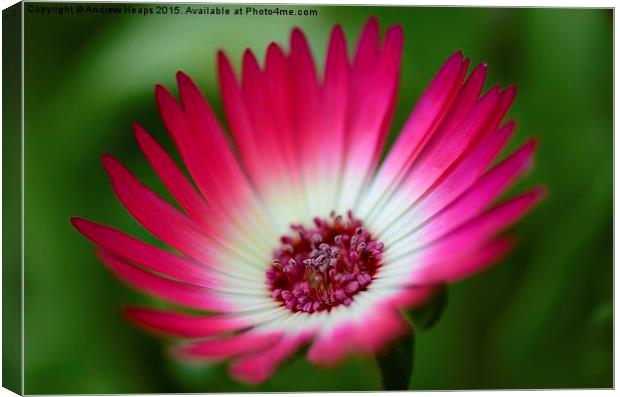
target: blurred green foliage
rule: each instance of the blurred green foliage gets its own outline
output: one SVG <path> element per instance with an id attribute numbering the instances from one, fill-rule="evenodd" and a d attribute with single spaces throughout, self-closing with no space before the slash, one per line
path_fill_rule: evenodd
<path id="1" fill-rule="evenodd" d="M 119 316 L 122 305 L 149 300 L 120 284 L 96 261 L 91 244 L 71 227 L 68 217 L 78 215 L 116 226 L 154 243 L 117 202 L 97 158 L 106 151 L 120 158 L 148 184 L 165 194 L 133 139 L 131 123 L 138 120 L 169 149 L 173 147 L 159 119 L 153 97 L 154 83 L 174 87 L 175 72 L 181 69 L 195 78 L 221 115 L 214 64 L 216 49 L 223 48 L 238 65 L 245 47 L 253 48 L 261 57 L 271 40 L 285 44 L 294 25 L 303 28 L 321 65 L 331 26 L 342 23 L 351 46 L 368 16 L 377 15 L 383 28 L 396 23 L 402 24 L 406 37 L 399 98 L 392 134 L 397 134 L 417 98 L 443 61 L 459 48 L 476 63 L 486 61 L 489 65 L 489 84 L 518 84 L 519 94 L 510 114 L 520 123 L 510 150 L 533 134 L 541 141 L 535 170 L 512 190 L 543 182 L 551 192 L 546 201 L 513 229 L 521 244 L 505 262 L 481 275 L 451 286 L 448 305 L 437 327 L 417 335 L 413 389 L 612 387 L 612 10 L 364 7 L 304 7 L 318 9 L 318 17 L 267 17 L 96 15 L 26 15 L 25 20 L 25 181 L 25 392 L 29 394 L 63 393 L 198 392 L 232 391 L 371 390 L 380 388 L 379 371 L 371 359 L 356 358 L 333 370 L 318 369 L 299 357 L 287 362 L 270 381 L 259 387 L 243 386 L 229 379 L 223 366 L 200 366 L 170 361 L 163 341 L 134 328 Z"/>

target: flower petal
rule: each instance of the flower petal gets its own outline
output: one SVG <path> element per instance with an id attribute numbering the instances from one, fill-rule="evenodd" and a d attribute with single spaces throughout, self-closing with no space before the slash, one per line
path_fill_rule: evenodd
<path id="1" fill-rule="evenodd" d="M 425 239 L 431 239 L 452 230 L 471 219 L 482 211 L 495 199 L 521 174 L 530 168 L 533 162 L 532 158 L 535 147 L 535 141 L 530 141 L 501 163 L 485 174 L 465 193 L 430 221 L 428 227 L 424 227 L 421 231 Z"/>
<path id="2" fill-rule="evenodd" d="M 308 360 L 316 364 L 331 365 L 337 364 L 349 354 L 371 354 L 380 351 L 391 340 L 404 333 L 407 328 L 406 324 L 400 313 L 384 303 L 366 311 L 363 317 L 357 320 L 348 321 L 341 323 L 321 334 L 317 335 L 308 353 Z"/>
<path id="3" fill-rule="evenodd" d="M 400 243 L 403 238 L 416 238 L 415 232 L 424 222 L 444 208 L 474 184 L 504 145 L 514 130 L 514 123 L 509 123 L 497 132 L 483 138 L 470 153 L 451 170 L 444 175 L 439 182 L 429 189 L 419 201 L 404 212 L 395 222 L 383 227 L 385 231 L 377 233 L 387 245 L 392 246 Z M 377 229 L 377 225 L 372 225 Z"/>
<path id="4" fill-rule="evenodd" d="M 400 184 L 393 195 L 385 195 L 384 200 L 375 206 L 375 210 L 368 215 L 368 221 L 377 225 L 378 233 L 382 232 L 386 226 L 395 221 L 423 195 L 479 138 L 500 98 L 499 88 L 494 88 L 481 98 L 472 111 L 454 131 L 440 131 L 429 142 Z M 380 215 L 380 220 L 374 221 Z"/>
<path id="5" fill-rule="evenodd" d="M 433 134 L 450 108 L 461 86 L 466 70 L 461 51 L 459 51 L 450 57 L 443 65 L 418 102 L 393 146 L 388 153 L 356 213 L 365 218 L 384 194 L 392 189 L 410 167 Z"/>
<path id="6" fill-rule="evenodd" d="M 405 249 L 394 252 L 388 250 L 384 252 L 384 266 L 378 278 L 383 279 L 382 283 L 399 285 L 416 284 L 416 277 L 418 270 L 430 264 L 460 260 L 468 255 L 472 255 L 501 230 L 505 228 L 527 213 L 531 208 L 543 198 L 545 192 L 543 188 L 536 188 L 491 209 L 478 216 L 444 236 L 434 238 L 432 242 L 417 238 Z M 415 266 L 411 266 L 412 262 Z"/>
<path id="7" fill-rule="evenodd" d="M 187 167 L 201 192 L 223 225 L 230 227 L 232 223 L 239 232 L 236 237 L 248 239 L 253 245 L 268 249 L 273 240 L 267 239 L 273 232 L 260 235 L 251 232 L 257 228 L 270 231 L 271 225 L 263 208 L 261 208 L 253 191 L 224 138 L 221 129 L 206 102 L 190 79 L 181 72 L 177 76 L 181 96 L 189 117 L 168 91 L 160 85 L 156 89 L 156 96 L 161 115 L 166 127 L 173 137 Z"/>
<path id="8" fill-rule="evenodd" d="M 147 244 L 110 227 L 79 218 L 72 218 L 71 222 L 82 234 L 106 250 L 118 256 L 154 271 L 183 282 L 208 287 L 217 285 L 213 278 L 209 277 L 206 269 L 169 252 L 164 251 Z"/>
<path id="9" fill-rule="evenodd" d="M 370 178 L 383 147 L 386 136 L 387 128 L 391 119 L 398 80 L 400 63 L 403 44 L 403 34 L 401 26 L 394 26 L 387 31 L 382 50 L 373 57 L 370 45 L 364 41 L 365 35 L 361 39 L 357 56 L 352 68 L 352 97 L 349 109 L 347 133 L 345 143 L 345 166 L 340 196 L 339 211 L 345 211 L 354 207 L 364 185 Z"/>
<path id="10" fill-rule="evenodd" d="M 265 72 L 261 73 L 254 55 L 249 51 L 244 52 L 243 88 L 238 83 L 228 58 L 221 52 L 218 58 L 218 66 L 223 104 L 235 142 L 239 148 L 241 159 L 265 207 L 273 214 L 272 219 L 277 234 L 285 233 L 292 219 L 305 219 L 309 217 L 303 174 L 300 158 L 299 132 L 295 123 L 294 103 L 291 99 L 291 80 L 288 60 L 277 46 L 271 45 Z M 268 126 L 263 125 L 261 120 L 269 119 Z M 277 111 L 270 112 L 270 102 Z M 283 189 L 288 194 L 282 195 Z"/>
<path id="11" fill-rule="evenodd" d="M 177 337 L 194 338 L 200 338 L 237 330 L 247 327 L 249 324 L 239 319 L 228 316 L 203 316 L 191 315 L 177 312 L 146 308 L 134 307 L 125 309 L 125 315 L 133 322 L 142 327 L 154 332 Z"/>
<path id="12" fill-rule="evenodd" d="M 221 270 L 213 271 L 202 265 L 191 260 L 157 248 L 145 243 L 111 227 L 99 224 L 80 218 L 72 218 L 71 222 L 81 233 L 102 248 L 125 260 L 143 267 L 148 270 L 185 283 L 221 291 L 245 293 L 263 291 L 263 283 L 253 278 L 246 277 L 244 273 L 236 272 L 232 269 L 220 267 Z"/>
<path id="13" fill-rule="evenodd" d="M 200 222 L 204 221 L 205 214 L 210 213 L 208 206 L 202 197 L 198 194 L 182 172 L 176 165 L 174 161 L 154 139 L 139 125 L 135 123 L 134 128 L 136 138 L 143 152 L 153 167 L 155 171 L 173 196 L 189 216 L 193 219 Z"/>
<path id="14" fill-rule="evenodd" d="M 111 271 L 130 286 L 139 289 L 173 303 L 191 308 L 210 311 L 226 312 L 231 309 L 230 305 L 225 302 L 221 299 L 213 295 L 211 290 L 201 287 L 163 278 L 131 265 L 104 249 L 98 249 L 97 253 L 102 262 L 107 265 Z"/>
<path id="15" fill-rule="evenodd" d="M 545 191 L 543 188 L 535 188 L 528 192 L 516 197 L 489 210 L 460 227 L 446 236 L 442 237 L 429 247 L 427 253 L 430 257 L 441 255 L 445 257 L 450 257 L 453 255 L 457 255 L 462 252 L 470 252 L 475 249 L 482 243 L 502 229 L 511 224 L 524 215 L 537 203 L 544 197 Z"/>
<path id="16" fill-rule="evenodd" d="M 434 263 L 430 263 L 417 270 L 413 282 L 417 284 L 428 284 L 449 283 L 457 281 L 470 276 L 483 270 L 502 259 L 514 247 L 514 242 L 512 238 L 503 237 L 492 241 L 472 252 L 455 259 L 447 260 L 440 260 Z"/>
<path id="17" fill-rule="evenodd" d="M 206 266 L 217 268 L 223 266 L 218 260 L 218 254 L 208 242 L 208 239 L 192 221 L 181 214 L 169 204 L 139 182 L 120 162 L 108 155 L 104 155 L 101 160 L 110 177 L 113 188 L 122 203 L 128 210 L 143 226 L 157 237 L 174 248 L 192 257 Z M 258 278 L 263 278 L 263 272 L 259 269 L 260 263 L 243 262 L 239 261 L 239 265 L 244 266 L 246 273 Z M 260 252 L 256 255 L 264 255 L 264 252 Z M 253 247 L 248 246 L 248 251 Z"/>
<path id="18" fill-rule="evenodd" d="M 231 364 L 230 372 L 233 377 L 245 383 L 254 384 L 262 383 L 270 377 L 277 368 L 280 363 L 292 355 L 309 337 L 303 336 L 285 337 L 274 345 L 258 352 L 241 358 Z"/>
<path id="19" fill-rule="evenodd" d="M 214 361 L 236 357 L 248 354 L 268 348 L 274 345 L 282 338 L 282 334 L 276 333 L 261 333 L 253 331 L 247 331 L 234 336 L 197 341 L 183 346 L 179 346 L 175 353 L 181 358 Z"/>
<path id="20" fill-rule="evenodd" d="M 347 52 L 347 46 L 341 26 L 337 26 L 332 30 L 325 65 L 325 70 L 321 101 L 322 109 L 322 116 L 325 130 L 321 153 L 324 160 L 321 164 L 325 176 L 329 185 L 329 192 L 326 201 L 332 205 L 336 202 L 336 196 L 340 182 L 342 165 L 344 153 L 344 142 L 346 130 L 346 118 L 349 107 L 350 91 L 350 68 Z M 327 213 L 335 208 L 326 208 Z"/>

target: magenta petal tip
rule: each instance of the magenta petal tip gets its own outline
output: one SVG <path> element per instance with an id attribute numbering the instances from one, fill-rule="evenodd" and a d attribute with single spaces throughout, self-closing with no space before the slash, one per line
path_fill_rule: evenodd
<path id="1" fill-rule="evenodd" d="M 155 85 L 155 96 L 158 103 L 163 100 L 170 95 L 167 90 L 163 85 L 159 83 Z"/>
<path id="2" fill-rule="evenodd" d="M 187 83 L 187 82 L 191 81 L 191 78 L 184 72 L 180 70 L 179 69 L 176 73 L 176 78 L 179 85 L 183 83 Z"/>
<path id="3" fill-rule="evenodd" d="M 302 30 L 298 27 L 296 27 L 292 29 L 290 39 L 291 37 L 291 43 L 295 43 L 301 41 L 305 41 L 305 35 L 304 35 Z"/>
<path id="4" fill-rule="evenodd" d="M 369 27 L 378 28 L 379 23 L 378 20 L 377 16 L 372 16 L 370 17 L 369 17 L 365 25 L 365 27 Z"/>
<path id="5" fill-rule="evenodd" d="M 230 66 L 229 65 L 229 61 L 227 56 L 224 50 L 222 49 L 218 49 L 217 52 L 217 63 L 220 68 L 224 65 Z"/>
<path id="6" fill-rule="evenodd" d="M 516 120 L 512 119 L 511 119 L 507 121 L 502 128 L 506 128 L 512 130 L 510 131 L 514 131 L 518 125 L 518 123 Z"/>
<path id="7" fill-rule="evenodd" d="M 119 161 L 114 157 L 110 154 L 104 153 L 101 157 L 101 162 L 105 169 L 108 174 L 112 174 L 114 170 L 118 169 L 121 165 Z"/>
<path id="8" fill-rule="evenodd" d="M 142 134 L 146 133 L 145 129 L 137 122 L 133 122 L 135 123 L 132 123 L 132 129 L 133 129 L 135 134 Z"/>
<path id="9" fill-rule="evenodd" d="M 391 34 L 397 34 L 401 36 L 405 35 L 404 34 L 404 31 L 401 25 L 400 24 L 396 24 L 396 25 L 391 26 L 387 31 L 386 35 L 392 33 L 390 32 L 394 32 Z"/>
<path id="10" fill-rule="evenodd" d="M 243 57 L 244 59 L 247 58 L 254 57 L 254 55 L 251 49 L 250 48 L 246 48 L 243 53 Z"/>
<path id="11" fill-rule="evenodd" d="M 531 138 L 530 140 L 529 138 L 527 145 L 531 146 L 532 148 L 532 150 L 536 150 L 538 148 L 539 144 L 539 139 L 535 138 Z"/>
<path id="12" fill-rule="evenodd" d="M 278 44 L 277 43 L 272 41 L 273 42 L 270 42 L 267 48 L 267 54 L 281 51 L 281 50 Z"/>
<path id="13" fill-rule="evenodd" d="M 80 217 L 75 216 L 71 216 L 73 217 L 70 217 L 70 221 L 73 226 L 80 231 L 83 225 L 88 222 L 84 219 Z"/>
<path id="14" fill-rule="evenodd" d="M 332 34 L 336 33 L 337 32 L 341 34 L 342 32 L 343 34 L 343 29 L 341 25 L 340 24 L 336 24 L 333 28 L 332 30 Z"/>
<path id="15" fill-rule="evenodd" d="M 488 65 L 485 63 L 481 63 L 477 65 L 476 65 L 471 74 L 472 78 L 480 79 L 485 80 L 488 69 Z"/>
<path id="16" fill-rule="evenodd" d="M 549 193 L 549 191 L 547 187 L 543 185 L 541 185 L 534 187 L 529 193 L 531 198 L 534 203 L 537 203 L 547 198 Z"/>
<path id="17" fill-rule="evenodd" d="M 485 95 L 486 96 L 491 96 L 495 98 L 499 97 L 501 90 L 501 88 L 499 84 L 495 84 L 489 89 Z"/>
<path id="18" fill-rule="evenodd" d="M 141 147 L 145 145 L 148 141 L 153 141 L 153 139 L 145 129 L 140 125 L 134 122 L 133 126 L 134 136 L 136 140 Z"/>
<path id="19" fill-rule="evenodd" d="M 517 86 L 513 84 L 513 85 L 508 86 L 504 91 L 505 94 L 510 96 L 511 97 L 512 97 L 516 96 L 517 92 Z"/>

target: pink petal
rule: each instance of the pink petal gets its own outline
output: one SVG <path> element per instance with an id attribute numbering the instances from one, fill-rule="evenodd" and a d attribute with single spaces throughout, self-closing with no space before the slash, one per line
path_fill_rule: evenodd
<path id="1" fill-rule="evenodd" d="M 235 331 L 248 326 L 244 321 L 232 317 L 214 316 L 204 316 L 192 315 L 176 312 L 145 308 L 132 307 L 126 309 L 125 313 L 129 320 L 150 331 L 178 337 L 197 338 L 211 336 L 226 332 Z"/>
<path id="2" fill-rule="evenodd" d="M 423 193 L 461 156 L 465 153 L 472 143 L 476 141 L 482 132 L 489 118 L 499 99 L 499 88 L 494 88 L 481 98 L 472 111 L 454 131 L 443 131 L 434 136 L 413 166 L 412 170 L 402 183 L 407 194 L 413 201 Z"/>
<path id="3" fill-rule="evenodd" d="M 320 114 L 319 101 L 320 97 L 316 71 L 313 59 L 306 38 L 298 28 L 292 30 L 290 42 L 291 50 L 289 59 L 290 75 L 290 96 L 293 125 L 296 131 L 299 147 L 304 150 L 298 150 L 301 163 L 307 165 L 313 172 L 318 164 L 316 153 L 320 150 L 320 144 L 322 136 L 320 119 L 316 116 Z"/>
<path id="4" fill-rule="evenodd" d="M 275 183 L 283 184 L 287 182 L 285 178 L 287 164 L 282 155 L 281 145 L 278 139 L 279 135 L 276 129 L 274 117 L 274 111 L 269 94 L 269 89 L 266 77 L 261 71 L 254 55 L 250 50 L 245 50 L 243 58 L 243 71 L 242 90 L 246 105 L 247 112 L 252 124 L 252 128 L 258 150 L 264 155 L 261 158 L 263 168 L 269 171 L 269 179 L 276 179 Z"/>
<path id="5" fill-rule="evenodd" d="M 356 199 L 364 183 L 368 180 L 376 165 L 383 147 L 393 112 L 403 43 L 403 34 L 400 26 L 394 26 L 387 31 L 384 45 L 381 52 L 373 59 L 371 55 L 373 51 L 360 49 L 352 70 L 352 89 L 351 104 L 348 117 L 348 129 L 345 142 L 346 158 L 342 192 L 345 200 Z M 360 47 L 366 45 L 361 38 Z M 366 68 L 370 70 L 366 76 Z"/>
<path id="6" fill-rule="evenodd" d="M 411 166 L 419 153 L 439 125 L 441 121 L 450 108 L 460 88 L 464 72 L 463 54 L 459 51 L 450 57 L 441 68 L 420 99 L 386 158 L 377 176 L 381 186 L 389 186 Z"/>
<path id="7" fill-rule="evenodd" d="M 351 339 L 357 329 L 354 323 L 349 322 L 344 324 L 339 325 L 328 333 L 323 335 L 317 335 L 314 340 L 308 352 L 307 358 L 311 363 L 332 366 L 337 364 L 343 360 L 350 352 L 351 348 Z"/>
<path id="8" fill-rule="evenodd" d="M 505 160 L 484 175 L 465 193 L 433 219 L 427 228 L 422 232 L 425 238 L 430 239 L 457 227 L 471 219 L 490 204 L 496 198 L 521 174 L 530 168 L 533 162 L 533 154 L 536 146 L 534 141 L 530 141 Z"/>
<path id="9" fill-rule="evenodd" d="M 426 284 L 451 283 L 485 270 L 490 266 L 504 258 L 510 251 L 514 245 L 514 241 L 510 238 L 503 237 L 492 241 L 481 247 L 473 252 L 451 260 L 438 260 L 438 262 L 426 264 L 423 268 L 417 271 L 414 280 L 415 283 Z"/>
<path id="10" fill-rule="evenodd" d="M 134 266 L 128 264 L 108 251 L 98 248 L 97 253 L 104 264 L 119 278 L 130 286 L 168 301 L 179 305 L 201 310 L 225 312 L 229 310 L 229 305 L 214 296 L 209 289 L 179 282 L 163 278 Z"/>
<path id="11" fill-rule="evenodd" d="M 249 354 L 258 351 L 266 349 L 276 344 L 282 338 L 282 334 L 272 333 L 262 333 L 247 331 L 234 336 L 198 341 L 178 348 L 177 353 L 179 357 L 189 359 L 205 359 L 209 361 L 215 361 Z"/>
<path id="12" fill-rule="evenodd" d="M 388 307 L 376 309 L 359 326 L 357 338 L 367 351 L 375 353 L 379 352 L 386 347 L 389 342 L 406 333 L 408 327 L 404 319 L 400 313 Z"/>
<path id="13" fill-rule="evenodd" d="M 346 116 L 348 112 L 350 67 L 347 54 L 347 46 L 341 26 L 336 26 L 332 31 L 327 55 L 325 63 L 325 74 L 321 100 L 324 125 L 325 131 L 330 131 L 329 135 L 325 132 L 322 145 L 324 149 L 325 169 L 330 170 L 339 170 L 341 166 L 346 125 Z"/>
<path id="14" fill-rule="evenodd" d="M 510 122 L 503 127 L 498 131 L 486 137 L 447 175 L 431 189 L 427 192 L 415 210 L 426 219 L 435 214 L 468 189 L 482 174 L 505 144 L 514 131 L 515 126 L 514 122 Z"/>
<path id="15" fill-rule="evenodd" d="M 193 222 L 181 214 L 169 204 L 139 182 L 120 162 L 108 155 L 102 156 L 102 162 L 110 178 L 114 190 L 120 200 L 127 209 L 143 226 L 157 237 L 172 247 L 192 257 L 208 266 L 215 266 L 211 254 L 208 250 L 208 240 Z"/>
<path id="16" fill-rule="evenodd" d="M 257 139 L 254 135 L 252 123 L 244 101 L 244 97 L 229 60 L 223 52 L 218 52 L 218 69 L 220 89 L 223 105 L 231 131 L 245 166 L 253 180 L 260 183 L 265 177 L 264 172 L 259 166 L 261 157 L 259 152 Z"/>
<path id="17" fill-rule="evenodd" d="M 374 173 L 385 148 L 385 142 L 389 133 L 396 108 L 396 102 L 398 91 L 398 84 L 400 76 L 400 64 L 404 42 L 404 35 L 401 25 L 396 25 L 388 29 L 385 36 L 385 41 L 380 55 L 389 70 L 390 65 L 395 65 L 395 69 L 385 72 L 381 72 L 381 77 L 385 78 L 384 87 L 388 87 L 390 93 L 385 96 L 389 98 L 388 103 L 379 132 L 377 143 L 371 164 L 373 174 Z"/>
<path id="18" fill-rule="evenodd" d="M 277 368 L 280 363 L 292 355 L 308 338 L 307 336 L 298 336 L 294 337 L 285 337 L 273 346 L 250 355 L 241 358 L 231 364 L 230 372 L 233 377 L 243 382 L 251 384 L 258 384 L 263 382 L 269 378 Z"/>
<path id="19" fill-rule="evenodd" d="M 250 190 L 249 185 L 243 173 L 219 123 L 213 111 L 196 85 L 186 74 L 178 71 L 177 76 L 180 96 L 187 120 L 195 131 L 194 136 L 194 142 L 199 145 L 198 150 L 195 154 L 200 158 L 197 159 L 203 167 L 224 178 L 231 178 L 246 194 Z M 176 105 L 167 111 L 179 110 Z M 181 114 L 174 117 L 182 117 Z"/>
<path id="20" fill-rule="evenodd" d="M 503 91 L 490 119 L 487 123 L 487 128 L 486 134 L 496 130 L 500 124 L 513 102 L 515 98 L 516 94 L 516 86 L 510 86 Z"/>
<path id="21" fill-rule="evenodd" d="M 370 74 L 371 81 L 367 88 L 370 90 L 365 93 L 365 97 L 356 109 L 358 113 L 352 122 L 353 135 L 349 143 L 358 142 L 354 134 L 358 131 L 368 135 L 373 141 L 375 145 L 368 145 L 369 153 L 373 153 L 372 159 L 376 160 L 378 154 L 382 151 L 387 132 L 393 113 L 393 108 L 396 98 L 403 43 L 403 32 L 401 27 L 397 25 L 387 30 L 384 45 L 374 66 L 374 73 Z M 370 134 L 364 130 L 368 128 L 372 130 Z M 364 134 L 358 138 L 364 138 Z M 354 73 L 356 65 L 354 65 Z"/>
<path id="22" fill-rule="evenodd" d="M 199 285 L 205 287 L 213 287 L 218 285 L 209 275 L 206 269 L 169 252 L 154 247 L 110 227 L 97 224 L 81 218 L 72 218 L 71 222 L 82 234 L 104 249 L 118 256 L 151 270 L 186 283 Z"/>
<path id="23" fill-rule="evenodd" d="M 274 140 L 269 146 L 277 152 L 271 155 L 279 158 L 286 165 L 284 173 L 288 178 L 289 183 L 299 187 L 302 183 L 299 159 L 297 154 L 298 148 L 297 136 L 293 125 L 290 95 L 290 79 L 287 60 L 281 48 L 276 43 L 271 43 L 268 48 L 265 61 L 265 69 L 264 73 L 268 94 L 269 101 L 271 105 L 271 111 L 268 115 L 273 121 L 275 134 L 264 134 L 264 139 Z"/>
<path id="24" fill-rule="evenodd" d="M 379 55 L 379 27 L 378 20 L 373 17 L 368 20 L 363 29 L 358 42 L 356 49 L 351 72 L 351 93 L 350 97 L 351 103 L 351 111 L 355 111 L 359 103 L 368 93 L 366 89 L 370 80 Z"/>
<path id="25" fill-rule="evenodd" d="M 360 72 L 362 74 L 371 70 L 379 50 L 379 25 L 376 17 L 370 17 L 366 23 L 362 31 L 357 47 L 354 60 L 356 67 Z"/>
<path id="26" fill-rule="evenodd" d="M 438 131 L 453 131 L 472 110 L 478 101 L 487 73 L 487 64 L 479 64 L 472 72 L 460 91 L 450 109 L 439 126 Z M 465 60 L 465 66 L 469 62 Z"/>
<path id="27" fill-rule="evenodd" d="M 372 354 L 381 351 L 390 341 L 406 332 L 407 327 L 402 315 L 391 306 L 391 302 L 381 304 L 368 311 L 359 322 L 347 322 L 336 327 L 328 333 L 316 337 L 308 353 L 308 360 L 316 364 L 333 365 L 338 363 L 349 354 Z"/>
<path id="28" fill-rule="evenodd" d="M 173 196 L 179 203 L 186 213 L 193 219 L 199 222 L 203 221 L 206 214 L 211 212 L 202 197 L 196 192 L 192 184 L 187 179 L 183 173 L 177 166 L 174 161 L 154 139 L 139 125 L 135 123 L 134 127 L 136 138 L 143 152 L 153 167 L 155 171 Z"/>
<path id="29" fill-rule="evenodd" d="M 228 144 L 223 137 L 222 132 L 210 109 L 198 90 L 190 79 L 182 73 L 178 73 L 177 77 L 181 96 L 187 109 L 188 117 L 170 93 L 159 85 L 156 90 L 156 96 L 161 115 L 165 125 L 172 135 L 187 167 L 201 192 L 219 219 L 226 220 L 232 218 L 240 228 L 244 223 L 252 222 L 259 226 L 263 220 L 252 217 L 243 221 L 237 216 L 256 204 L 250 185 L 231 152 Z M 257 214 L 262 215 L 259 210 Z"/>
<path id="30" fill-rule="evenodd" d="M 394 296 L 390 300 L 393 305 L 397 307 L 410 309 L 423 305 L 436 291 L 436 286 L 408 286 Z"/>
<path id="31" fill-rule="evenodd" d="M 447 261 L 475 251 L 479 246 L 524 215 L 537 203 L 544 197 L 544 188 L 536 188 L 487 211 L 481 215 L 473 219 L 449 234 L 433 243 L 427 249 L 425 256 L 428 261 L 433 262 L 440 258 Z"/>

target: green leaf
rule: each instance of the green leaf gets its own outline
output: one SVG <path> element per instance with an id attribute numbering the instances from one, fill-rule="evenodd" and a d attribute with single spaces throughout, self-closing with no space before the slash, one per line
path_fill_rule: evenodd
<path id="1" fill-rule="evenodd" d="M 375 357 L 376 358 L 381 374 L 384 390 L 408 390 L 413 367 L 414 359 L 415 336 L 412 330 L 412 332 L 396 340 L 383 352 Z"/>
<path id="2" fill-rule="evenodd" d="M 448 299 L 448 291 L 446 286 L 442 286 L 429 303 L 410 312 L 410 313 L 415 329 L 428 330 L 435 326 L 440 319 L 446 307 Z"/>

